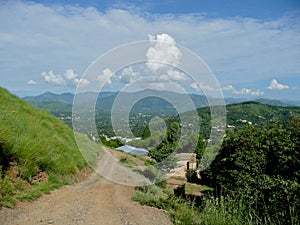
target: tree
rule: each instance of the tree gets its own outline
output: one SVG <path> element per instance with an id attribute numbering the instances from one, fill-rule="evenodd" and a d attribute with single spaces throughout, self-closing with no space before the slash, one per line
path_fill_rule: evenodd
<path id="1" fill-rule="evenodd" d="M 149 155 L 158 162 L 162 162 L 162 161 L 173 153 L 177 149 L 178 145 L 178 140 L 180 136 L 180 128 L 178 123 L 176 122 L 172 122 L 169 129 L 167 130 L 166 135 L 163 141 L 154 149 L 149 152 Z"/>
<path id="2" fill-rule="evenodd" d="M 248 206 L 256 210 L 259 215 L 263 217 L 267 215 L 275 221 L 282 224 L 290 224 L 292 218 L 291 213 L 291 209 L 295 209 L 300 207 L 299 165 L 300 160 L 299 153 L 299 144 L 300 139 L 299 130 L 299 117 L 291 119 L 290 125 L 287 130 L 283 128 L 280 123 L 274 122 L 270 125 L 265 127 L 249 126 L 235 133 L 231 133 L 226 137 L 216 158 L 207 170 L 203 172 L 202 177 L 205 179 L 202 181 L 216 188 L 216 195 L 228 195 L 236 198 L 240 197 L 247 201 Z M 297 217 L 299 217 L 299 212 L 294 212 Z"/>
<path id="3" fill-rule="evenodd" d="M 124 145 L 124 143 L 121 139 L 117 138 L 116 139 L 106 140 L 106 137 L 102 136 L 100 136 L 100 140 L 103 145 L 109 147 L 113 148 L 117 148 Z"/>
<path id="4" fill-rule="evenodd" d="M 288 128 L 287 129 L 291 132 L 290 137 L 291 135 L 291 142 L 294 143 L 294 150 L 290 156 L 290 159 L 293 159 L 288 162 L 290 171 L 286 171 L 284 172 L 288 172 L 289 176 L 293 176 L 295 181 L 296 180 L 299 184 L 300 182 L 300 171 L 299 160 L 296 160 L 300 158 L 300 117 L 295 115 L 296 114 L 291 114 L 291 118 L 288 124 Z M 294 174 L 289 174 L 292 172 Z"/>
<path id="5" fill-rule="evenodd" d="M 149 128 L 149 126 L 150 125 L 146 124 L 142 135 L 142 139 L 144 140 L 150 137 L 151 136 L 151 132 Z"/>
<path id="6" fill-rule="evenodd" d="M 197 160 L 200 161 L 202 157 L 206 147 L 206 144 L 202 136 L 200 135 L 199 135 L 197 144 L 195 150 Z"/>
<path id="7" fill-rule="evenodd" d="M 168 131 L 167 132 L 166 138 L 166 142 L 173 144 L 175 146 L 177 146 L 179 138 L 180 138 L 180 127 L 178 122 L 172 122 Z"/>

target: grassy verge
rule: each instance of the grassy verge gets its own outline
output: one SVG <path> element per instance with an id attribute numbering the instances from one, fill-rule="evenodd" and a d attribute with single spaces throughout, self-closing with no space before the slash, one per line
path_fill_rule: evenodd
<path id="1" fill-rule="evenodd" d="M 34 174 L 27 179 L 21 176 L 20 175 L 20 169 L 17 163 L 15 163 L 15 171 L 11 171 L 10 166 L 8 171 L 0 172 L 0 206 L 11 208 L 15 205 L 16 201 L 31 201 L 36 199 L 44 194 L 49 194 L 53 190 L 59 188 L 64 185 L 76 183 L 86 176 L 91 170 L 88 165 L 80 167 L 76 167 L 74 172 L 65 172 L 65 165 L 58 165 L 55 171 L 51 171 L 43 172 L 40 171 L 39 173 L 44 174 L 45 177 L 41 177 L 37 182 L 33 182 Z M 90 164 L 95 164 L 97 155 L 101 154 L 101 149 L 99 145 L 91 141 L 86 135 L 82 134 L 76 134 L 81 138 L 79 139 L 85 143 L 85 148 L 82 150 L 84 151 L 89 148 L 90 154 L 86 155 L 87 156 L 86 160 L 88 160 Z"/>
<path id="2" fill-rule="evenodd" d="M 133 160 L 126 156 L 122 156 L 119 160 L 122 164 L 127 166 L 131 168 L 137 166 L 138 166 L 136 162 L 133 161 Z"/>
<path id="3" fill-rule="evenodd" d="M 0 206 L 9 207 L 13 207 L 17 200 L 30 200 L 35 199 L 44 193 L 48 193 L 52 190 L 68 183 L 76 182 L 78 175 L 90 164 L 95 164 L 97 155 L 100 153 L 102 147 L 89 139 L 87 135 L 76 133 L 76 140 L 80 142 L 80 149 L 84 154 L 87 159 L 84 159 L 76 143 L 73 130 L 61 121 L 57 119 L 47 111 L 35 108 L 35 107 L 11 94 L 4 89 L 0 88 L 0 188 Z"/>
<path id="4" fill-rule="evenodd" d="M 232 198 L 226 197 L 217 198 L 213 197 L 203 197 L 201 207 L 194 204 L 194 203 L 181 198 L 176 197 L 170 190 L 163 189 L 153 184 L 152 186 L 138 187 L 133 197 L 133 200 L 137 201 L 143 205 L 146 205 L 166 210 L 169 214 L 174 224 L 189 225 L 235 225 L 246 224 L 250 225 L 279 224 L 274 219 L 267 215 L 263 218 L 259 218 L 254 210 L 248 207 L 247 202 L 241 197 Z M 293 216 L 292 225 L 299 224 L 299 220 Z M 295 209 L 291 209 L 291 214 L 297 210 Z"/>
<path id="5" fill-rule="evenodd" d="M 171 191 L 167 189 L 163 189 L 155 185 L 143 187 L 138 187 L 136 192 L 134 193 L 133 200 L 137 201 L 143 205 L 146 205 L 166 210 L 169 213 L 173 223 L 176 224 L 184 224 L 188 225 L 195 224 L 201 224 L 198 216 L 199 210 L 191 203 L 187 202 L 184 200 L 176 197 Z"/>

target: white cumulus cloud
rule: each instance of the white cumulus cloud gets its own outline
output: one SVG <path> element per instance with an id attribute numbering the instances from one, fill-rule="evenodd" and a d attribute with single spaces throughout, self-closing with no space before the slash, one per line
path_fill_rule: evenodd
<path id="1" fill-rule="evenodd" d="M 72 82 L 74 85 L 78 86 L 83 87 L 87 86 L 90 82 L 89 80 L 82 78 L 78 78 L 78 73 L 77 75 L 73 69 L 69 69 L 67 70 L 66 70 L 64 75 L 67 80 Z"/>
<path id="2" fill-rule="evenodd" d="M 122 82 L 126 84 L 130 83 L 134 80 L 138 78 L 140 75 L 140 73 L 139 72 L 135 72 L 132 68 L 131 66 L 124 68 L 119 76 L 119 78 Z"/>
<path id="3" fill-rule="evenodd" d="M 73 69 L 69 69 L 67 70 L 66 70 L 65 74 L 64 74 L 67 80 L 75 80 L 78 76 L 74 71 Z"/>
<path id="4" fill-rule="evenodd" d="M 100 75 L 98 75 L 97 79 L 100 83 L 100 86 L 105 85 L 107 83 L 109 85 L 113 84 L 112 83 L 112 78 L 114 75 L 114 74 L 109 68 L 105 68 L 107 69 L 104 69 Z"/>
<path id="5" fill-rule="evenodd" d="M 81 79 L 75 78 L 73 81 L 74 84 L 80 86 L 80 87 L 84 87 L 88 85 L 90 82 L 89 80 L 85 79 Z"/>
<path id="6" fill-rule="evenodd" d="M 37 82 L 33 80 L 30 80 L 26 83 L 29 85 L 33 85 L 31 86 L 36 85 L 37 85 Z"/>
<path id="7" fill-rule="evenodd" d="M 58 75 L 54 74 L 52 70 L 47 73 L 48 72 L 42 72 L 41 75 L 47 83 L 53 84 L 60 85 L 62 86 L 66 84 L 66 82 L 64 78 L 60 75 Z"/>
<path id="8" fill-rule="evenodd" d="M 185 74 L 176 70 L 170 70 L 167 72 L 167 76 L 171 79 L 175 81 L 185 81 L 187 78 Z"/>
<path id="9" fill-rule="evenodd" d="M 240 90 L 235 89 L 232 85 L 229 85 L 223 88 L 223 90 L 227 91 L 231 91 L 233 94 L 242 95 L 260 96 L 264 95 L 264 92 L 260 91 L 261 90 L 256 90 L 245 88 L 243 88 Z"/>
<path id="10" fill-rule="evenodd" d="M 64 76 L 58 75 L 60 74 L 55 74 L 52 70 L 47 73 L 48 72 L 43 72 L 41 75 L 47 83 L 52 84 L 54 84 L 60 86 L 72 86 L 74 85 L 82 87 L 87 86 L 90 82 L 89 80 L 85 79 L 78 78 L 78 74 L 75 73 L 73 69 L 69 69 L 65 71 Z"/>
<path id="11" fill-rule="evenodd" d="M 273 79 L 270 83 L 270 84 L 267 88 L 267 89 L 272 90 L 280 90 L 289 89 L 289 86 L 287 85 L 285 85 L 278 83 L 279 82 L 275 79 Z"/>
<path id="12" fill-rule="evenodd" d="M 176 43 L 174 38 L 169 35 L 165 33 L 161 34 L 159 34 L 155 36 L 151 35 L 149 35 L 149 41 L 153 41 L 152 46 L 148 48 L 146 55 L 148 61 L 146 65 L 149 69 L 155 72 L 158 70 L 167 66 L 169 66 L 165 64 L 169 64 L 173 66 L 178 66 L 182 54 L 179 48 L 176 47 Z"/>

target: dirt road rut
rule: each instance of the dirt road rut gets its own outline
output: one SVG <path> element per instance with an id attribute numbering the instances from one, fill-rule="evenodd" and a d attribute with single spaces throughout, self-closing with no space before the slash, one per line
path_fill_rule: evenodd
<path id="1" fill-rule="evenodd" d="M 148 225 L 171 225 L 170 219 L 166 213 L 160 210 L 146 206 L 142 206 L 138 203 L 131 200 L 135 188 L 132 187 L 116 184 L 106 180 L 95 173 L 93 173 L 84 181 L 75 185 L 66 186 L 54 191 L 50 195 L 45 195 L 31 203 L 21 203 L 14 209 L 9 209 L 5 208 L 0 211 L 0 224 L 5 225 L 44 225 L 48 224 L 71 225 Z"/>

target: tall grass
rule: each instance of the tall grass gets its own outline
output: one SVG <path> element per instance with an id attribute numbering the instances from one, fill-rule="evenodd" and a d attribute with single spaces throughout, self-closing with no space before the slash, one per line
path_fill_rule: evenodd
<path id="1" fill-rule="evenodd" d="M 133 196 L 133 200 L 137 201 L 142 204 L 166 210 L 169 213 L 173 223 L 176 224 L 192 225 L 193 224 L 201 224 L 198 216 L 199 212 L 198 208 L 192 204 L 182 199 L 176 197 L 170 190 L 166 189 L 162 189 L 155 185 L 150 185 L 152 186 L 137 187 L 137 192 L 135 192 Z"/>
<path id="2" fill-rule="evenodd" d="M 191 225 L 239 225 L 243 224 L 252 225 L 263 225 L 280 224 L 276 218 L 266 214 L 263 218 L 258 216 L 257 212 L 252 208 L 247 206 L 249 205 L 245 198 L 241 195 L 234 198 L 226 196 L 222 196 L 218 198 L 211 196 L 203 197 L 201 206 L 197 206 L 194 202 L 189 201 L 185 199 L 176 197 L 170 190 L 162 189 L 157 186 L 153 185 L 152 186 L 138 187 L 133 197 L 134 200 L 140 202 L 141 204 L 156 207 L 168 211 L 174 224 Z M 291 225 L 299 225 L 299 218 L 295 217 L 297 208 L 291 208 Z"/>
<path id="3" fill-rule="evenodd" d="M 76 144 L 73 131 L 65 124 L 61 121 L 57 119 L 47 111 L 35 108 L 28 103 L 11 94 L 4 89 L 0 88 L 0 167 L 0 205 L 8 206 L 12 206 L 15 199 L 29 199 L 38 197 L 40 194 L 49 192 L 49 191 L 66 183 L 66 178 L 71 174 L 75 175 L 80 170 L 86 167 L 87 163 L 80 152 Z M 96 156 L 100 151 L 100 146 L 93 142 L 85 135 L 81 134 L 75 135 L 85 144 L 84 151 L 90 151 L 88 159 L 91 164 L 95 163 Z M 32 185 L 31 178 L 44 171 L 48 176 L 48 181 Z M 8 172 L 12 162 L 16 165 L 17 170 L 12 177 Z"/>

